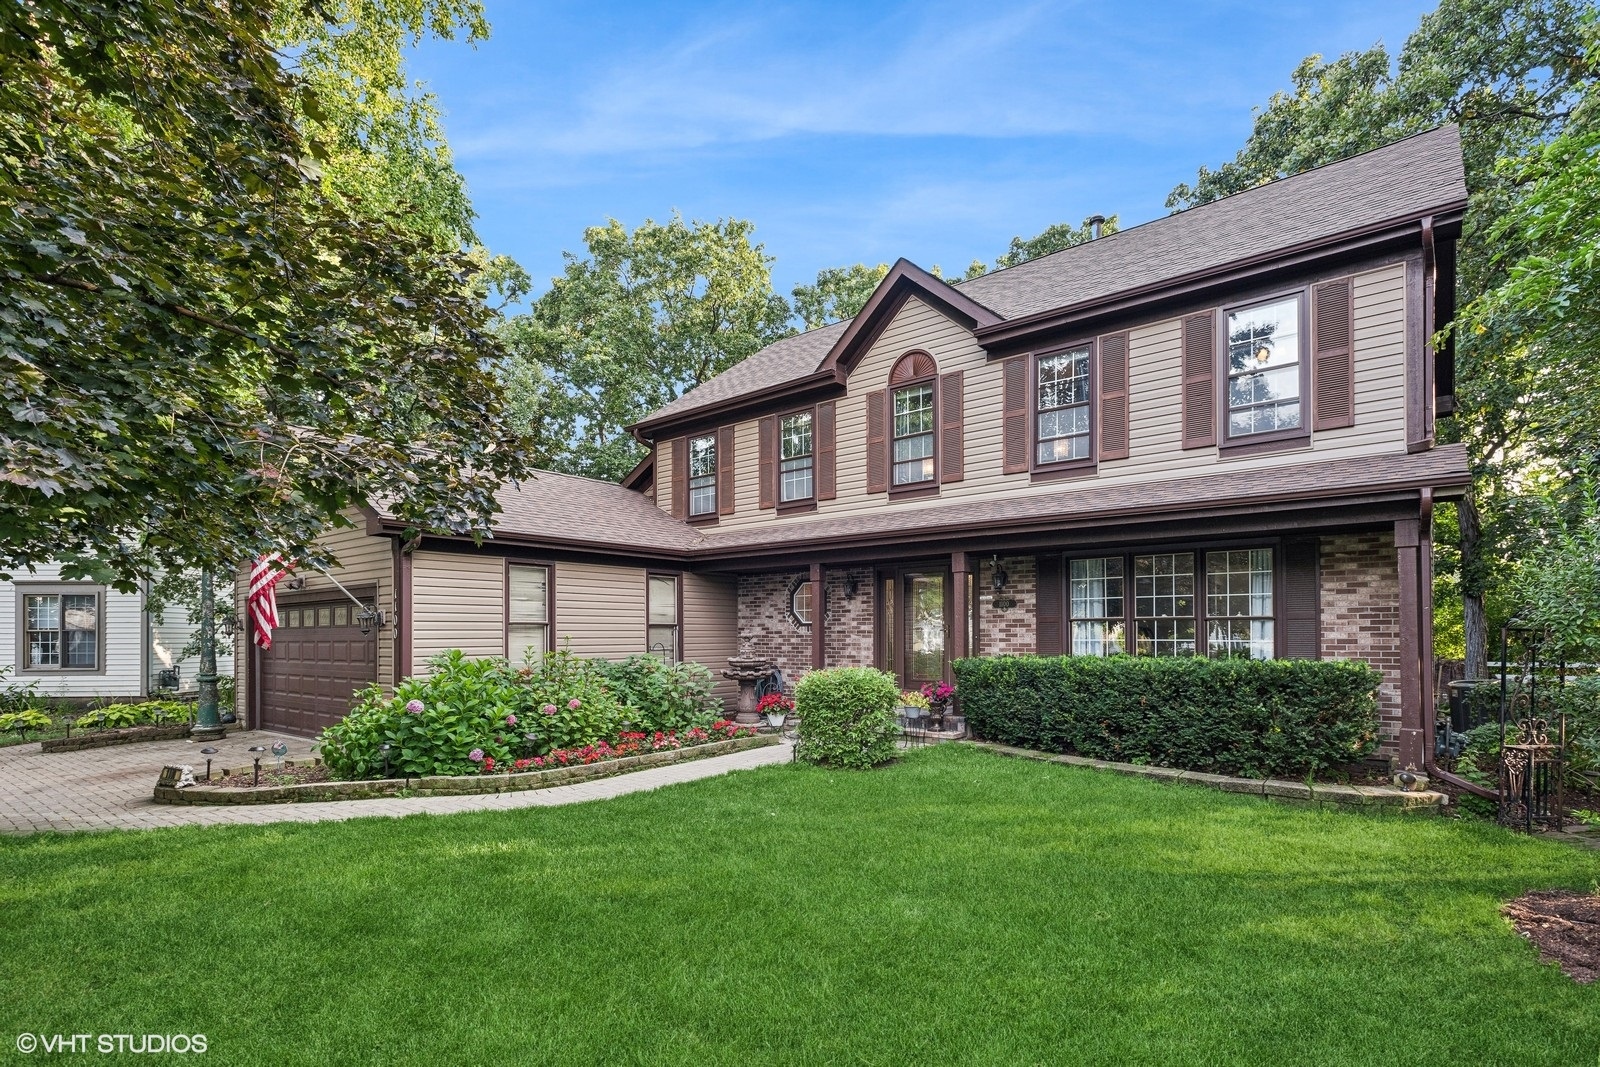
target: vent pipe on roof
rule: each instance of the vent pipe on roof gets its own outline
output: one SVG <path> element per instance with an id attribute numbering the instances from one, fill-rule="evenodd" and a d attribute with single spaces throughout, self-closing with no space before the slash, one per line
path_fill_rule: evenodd
<path id="1" fill-rule="evenodd" d="M 1090 217 L 1087 221 L 1090 231 L 1090 240 L 1097 240 L 1101 238 L 1102 234 L 1102 227 L 1106 220 L 1104 216 L 1097 214 Z"/>

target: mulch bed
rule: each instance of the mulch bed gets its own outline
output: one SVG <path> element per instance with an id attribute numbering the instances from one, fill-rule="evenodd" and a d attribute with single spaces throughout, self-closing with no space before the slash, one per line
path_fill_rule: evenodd
<path id="1" fill-rule="evenodd" d="M 1530 892 L 1504 905 L 1502 911 L 1513 923 L 1519 933 L 1538 947 L 1543 961 L 1556 963 L 1563 972 L 1579 983 L 1591 983 L 1600 977 L 1600 897 L 1563 890 Z"/>
<path id="2" fill-rule="evenodd" d="M 215 787 L 249 788 L 258 784 L 262 787 L 325 782 L 334 780 L 324 764 L 287 766 L 280 772 L 275 765 L 264 762 L 261 771 L 259 784 L 254 779 L 253 769 L 226 777 L 214 777 L 207 783 L 201 775 L 196 776 L 197 784 Z"/>

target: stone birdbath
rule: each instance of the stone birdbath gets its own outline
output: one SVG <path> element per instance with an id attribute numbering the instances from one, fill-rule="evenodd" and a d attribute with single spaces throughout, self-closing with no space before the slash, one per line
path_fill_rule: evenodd
<path id="1" fill-rule="evenodd" d="M 757 711 L 756 684 L 772 672 L 775 665 L 771 660 L 753 654 L 747 641 L 741 647 L 738 654 L 728 660 L 729 667 L 722 671 L 723 677 L 739 682 L 738 709 L 734 720 L 741 724 L 751 725 L 760 723 L 761 718 Z"/>

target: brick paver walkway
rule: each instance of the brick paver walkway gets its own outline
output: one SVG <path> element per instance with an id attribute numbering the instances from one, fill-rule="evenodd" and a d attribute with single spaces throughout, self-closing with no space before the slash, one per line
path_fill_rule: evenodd
<path id="1" fill-rule="evenodd" d="M 523 792 L 469 796 L 415 797 L 309 803 L 211 807 L 156 804 L 150 796 L 161 766 L 190 764 L 201 777 L 206 759 L 199 751 L 205 745 L 187 741 L 143 743 L 57 754 L 43 754 L 38 743 L 0 748 L 0 834 L 117 829 L 145 829 L 168 826 L 316 821 L 559 805 L 605 798 L 790 760 L 788 743 L 565 786 Z M 304 738 L 261 731 L 235 733 L 212 745 L 221 751 L 213 758 L 215 768 L 248 766 L 247 748 L 281 739 L 289 743 L 289 759 L 308 755 L 310 742 Z M 271 767 L 275 759 L 268 754 L 262 767 Z"/>

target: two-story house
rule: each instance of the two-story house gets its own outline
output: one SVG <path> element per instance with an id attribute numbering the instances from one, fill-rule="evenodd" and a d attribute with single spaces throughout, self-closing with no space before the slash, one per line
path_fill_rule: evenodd
<path id="1" fill-rule="evenodd" d="M 1462 448 L 1434 445 L 1434 419 L 1452 406 L 1452 356 L 1430 342 L 1453 313 L 1454 249 L 1467 199 L 1457 130 L 1448 127 L 953 286 L 902 259 L 855 318 L 779 341 L 644 419 L 633 431 L 652 452 L 620 487 L 556 474 L 504 489 L 493 539 L 482 545 L 426 535 L 402 547 L 400 524 L 377 510 L 329 544 L 391 618 L 367 643 L 345 642 L 344 667 L 318 661 L 338 605 L 316 581 L 280 602 L 309 639 L 254 656 L 256 721 L 309 729 L 339 713 L 339 701 L 306 696 L 310 677 L 393 681 L 445 647 L 519 658 L 568 638 L 577 652 L 613 656 L 651 649 L 718 667 L 745 639 L 794 677 L 817 665 L 878 664 L 909 686 L 948 676 L 954 657 L 1039 653 L 1355 658 L 1379 666 L 1385 747 L 1405 761 L 1422 765 L 1431 708 L 1431 506 L 1462 493 L 1470 480 Z"/>

